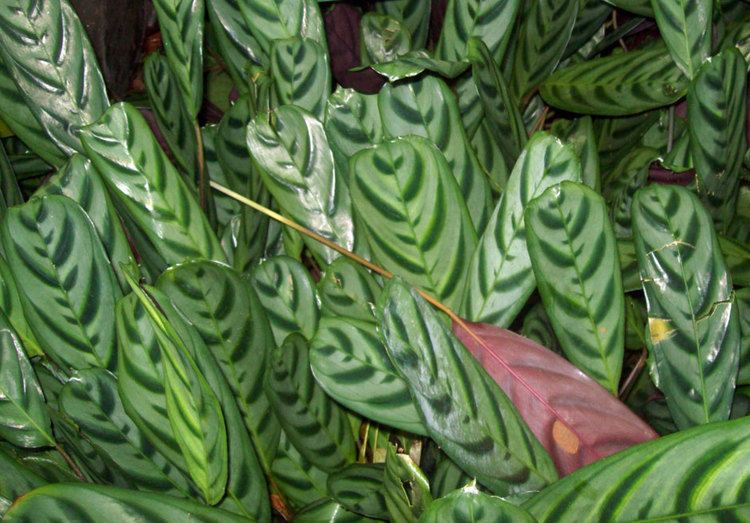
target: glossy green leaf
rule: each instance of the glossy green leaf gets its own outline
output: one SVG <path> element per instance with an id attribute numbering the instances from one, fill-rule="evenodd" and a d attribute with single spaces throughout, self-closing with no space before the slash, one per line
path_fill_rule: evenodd
<path id="1" fill-rule="evenodd" d="M 44 354 L 23 311 L 21 300 L 16 281 L 5 258 L 0 255 L 0 309 L 5 315 L 21 341 L 22 346 L 29 357 L 39 356 Z"/>
<path id="2" fill-rule="evenodd" d="M 191 179 L 197 168 L 196 162 L 198 149 L 193 120 L 182 97 L 178 79 L 167 58 L 160 53 L 152 53 L 145 58 L 143 74 L 146 90 L 157 125 L 169 147 L 176 163 Z"/>
<path id="3" fill-rule="evenodd" d="M 384 474 L 385 468 L 383 463 L 360 464 L 356 462 L 330 475 L 328 479 L 328 489 L 332 498 L 350 511 L 376 519 L 388 519 L 388 512 L 386 506 L 384 494 Z"/>
<path id="4" fill-rule="evenodd" d="M 274 41 L 271 49 L 270 62 L 270 72 L 274 80 L 274 86 L 280 105 L 293 104 L 305 109 L 318 119 L 323 120 L 327 99 L 331 91 L 331 73 L 326 49 L 313 40 L 294 37 L 286 39 Z"/>
<path id="5" fill-rule="evenodd" d="M 115 376 L 103 369 L 87 369 L 76 372 L 62 389 L 59 399 L 61 411 L 77 424 L 82 434 L 86 437 L 113 462 L 132 483 L 135 488 L 175 495 L 179 497 L 187 497 L 191 487 L 186 478 L 151 445 L 125 411 L 118 395 L 117 382 Z"/>
<path id="6" fill-rule="evenodd" d="M 374 277 L 367 269 L 345 257 L 341 257 L 329 266 L 317 286 L 323 312 L 328 315 L 349 318 L 364 321 L 375 322 L 374 313 L 374 305 L 377 301 L 381 289 Z"/>
<path id="7" fill-rule="evenodd" d="M 385 503 L 392 523 L 416 523 L 420 515 L 429 505 L 432 501 L 429 482 L 424 474 L 407 454 L 397 454 L 394 446 L 388 444 L 385 464 L 384 487 Z"/>
<path id="8" fill-rule="evenodd" d="M 37 195 L 52 194 L 61 194 L 75 201 L 83 209 L 90 219 L 106 252 L 112 268 L 117 276 L 121 289 L 126 290 L 128 288 L 123 272 L 123 267 L 137 268 L 136 263 L 112 202 L 100 175 L 94 168 L 90 161 L 81 155 L 76 154 L 71 157 L 69 161 L 37 191 Z"/>
<path id="9" fill-rule="evenodd" d="M 521 335 L 530 339 L 550 350 L 557 353 L 561 353 L 560 341 L 558 340 L 547 314 L 542 303 L 537 303 L 525 313 L 521 330 Z M 640 279 L 637 284 L 640 286 Z"/>
<path id="10" fill-rule="evenodd" d="M 207 507 L 193 501 L 181 500 L 168 495 L 135 491 L 99 485 L 54 484 L 39 488 L 26 495 L 6 513 L 4 521 L 15 522 L 27 522 L 58 519 L 82 521 L 147 521 L 155 523 L 178 521 L 190 521 L 210 523 L 243 522 L 247 523 L 248 519 L 217 508 Z"/>
<path id="11" fill-rule="evenodd" d="M 604 189 L 606 190 L 606 182 L 607 174 L 621 161 L 623 157 L 639 145 L 644 135 L 659 119 L 660 111 L 651 111 L 631 116 L 607 118 L 601 118 L 596 120 L 595 132 L 597 136 L 597 147 L 599 154 L 601 171 L 603 175 Z"/>
<path id="12" fill-rule="evenodd" d="M 320 313 L 315 285 L 309 273 L 301 263 L 287 256 L 277 256 L 264 261 L 252 271 L 250 278 L 254 288 L 267 315 L 276 341 L 275 345 L 280 345 L 292 332 L 300 332 L 308 340 L 312 339 L 318 328 Z"/>
<path id="13" fill-rule="evenodd" d="M 543 193 L 546 189 L 563 181 L 581 181 L 580 163 L 573 150 L 547 133 L 538 133 L 531 138 L 517 161 L 506 188 L 472 257 L 468 267 L 467 285 L 464 293 L 461 312 L 469 320 L 490 323 L 504 327 L 510 324 L 535 288 L 535 281 L 526 245 L 524 211 L 529 202 Z"/>
<path id="14" fill-rule="evenodd" d="M 409 52 L 412 48 L 410 32 L 402 25 L 401 19 L 377 12 L 369 12 L 364 14 L 360 22 L 361 58 L 362 63 L 380 63 L 395 60 L 400 56 Z"/>
<path id="15" fill-rule="evenodd" d="M 43 394 L 33 369 L 17 335 L 4 314 L 0 313 L 0 437 L 20 447 L 31 448 L 47 446 L 55 444 Z"/>
<path id="16" fill-rule="evenodd" d="M 740 332 L 731 284 L 710 217 L 695 196 L 686 189 L 675 186 L 652 185 L 639 191 L 633 203 L 633 219 L 637 253 L 644 293 L 647 297 L 649 330 L 654 360 L 652 372 L 656 385 L 664 392 L 670 412 L 680 428 L 728 418 L 738 365 Z"/>
<path id="17" fill-rule="evenodd" d="M 694 78 L 699 68 L 708 58 L 712 53 L 711 46 L 713 11 L 713 0 L 652 0 L 651 4 L 654 12 L 654 16 L 662 38 L 666 44 L 676 64 L 689 79 Z"/>
<path id="18" fill-rule="evenodd" d="M 735 296 L 738 312 L 741 336 L 740 346 L 739 367 L 737 382 L 740 386 L 750 384 L 750 288 L 744 288 L 736 291 Z"/>
<path id="19" fill-rule="evenodd" d="M 568 43 L 579 11 L 580 0 L 536 0 L 531 2 L 518 30 L 518 41 L 515 46 L 513 58 L 513 73 L 509 79 L 509 87 L 517 100 L 522 100 L 554 71 L 561 59 Z"/>
<path id="20" fill-rule="evenodd" d="M 553 124 L 551 132 L 565 142 L 573 147 L 581 160 L 582 174 L 582 182 L 598 192 L 601 190 L 600 167 L 599 155 L 597 149 L 597 143 L 593 120 L 589 115 L 572 121 L 564 120 L 558 120 Z"/>
<path id="21" fill-rule="evenodd" d="M 196 329 L 208 349 L 215 357 L 240 409 L 245 425 L 249 431 L 262 465 L 268 472 L 278 445 L 280 427 L 263 392 L 263 378 L 267 365 L 269 351 L 275 344 L 265 312 L 251 284 L 230 268 L 210 261 L 194 261 L 171 268 L 160 277 L 157 287 L 166 294 Z"/>
<path id="22" fill-rule="evenodd" d="M 92 366 L 112 368 L 115 362 L 115 329 L 114 306 L 121 293 L 105 252 L 90 219 L 76 203 L 64 196 L 52 195 L 32 199 L 22 206 L 9 209 L 2 225 L 2 242 L 14 280 L 23 283 L 19 288 L 25 316 L 46 354 L 61 366 L 81 369 Z"/>
<path id="23" fill-rule="evenodd" d="M 331 499 L 323 499 L 307 507 L 295 516 L 295 523 L 318 523 L 322 522 L 331 523 L 364 523 L 380 521 L 351 512 L 335 501 Z"/>
<path id="24" fill-rule="evenodd" d="M 158 20 L 167 59 L 175 77 L 185 105 L 191 120 L 195 120 L 201 107 L 203 98 L 203 37 L 205 10 L 204 5 L 204 0 L 154 0 L 154 6 Z"/>
<path id="25" fill-rule="evenodd" d="M 413 290 L 397 278 L 387 284 L 379 305 L 381 335 L 393 364 L 409 384 L 413 397 L 421 412 L 430 437 L 463 469 L 499 495 L 507 495 L 538 490 L 558 478 L 552 460 L 524 422 L 509 399 L 454 335 L 438 314 Z"/>
<path id="26" fill-rule="evenodd" d="M 438 463 L 431 477 L 431 494 L 435 499 L 443 497 L 454 490 L 461 488 L 469 483 L 472 479 L 450 459 L 443 454 L 441 459 Z"/>
<path id="27" fill-rule="evenodd" d="M 346 414 L 317 384 L 310 369 L 308 344 L 299 333 L 292 333 L 279 348 L 274 351 L 271 358 L 271 369 L 267 372 L 266 385 L 266 393 L 286 435 L 299 453 L 315 466 L 326 471 L 332 471 L 354 461 L 355 443 Z"/>
<path id="28" fill-rule="evenodd" d="M 485 494 L 479 491 L 475 485 L 469 485 L 433 502 L 418 521 L 422 523 L 437 523 L 445 521 L 459 521 L 469 523 L 535 523 L 535 519 L 523 509 L 508 502 L 498 497 Z"/>
<path id="29" fill-rule="evenodd" d="M 65 481 L 70 481 L 72 478 L 64 473 L 62 469 L 48 457 L 43 455 L 31 456 L 32 463 L 24 459 L 17 448 L 3 445 L 0 449 L 0 465 L 4 473 L 0 478 L 0 516 L 7 510 L 12 502 L 21 496 L 34 489 L 45 485 L 50 482 Z M 2 499 L 8 500 L 8 506 L 2 507 Z"/>
<path id="30" fill-rule="evenodd" d="M 169 161 L 137 109 L 127 103 L 120 103 L 111 107 L 99 122 L 84 129 L 81 134 L 89 157 L 97 170 L 101 173 L 116 203 L 122 206 L 162 259 L 162 268 L 194 258 L 203 258 L 225 261 L 220 244 L 198 204 L 196 197 Z"/>
<path id="31" fill-rule="evenodd" d="M 496 137 L 486 118 L 482 120 L 470 142 L 472 148 L 476 154 L 478 162 L 488 179 L 491 189 L 495 192 L 501 192 L 506 184 L 509 173 L 506 161 L 501 150 L 496 143 Z"/>
<path id="32" fill-rule="evenodd" d="M 482 230 L 488 219 L 490 206 L 490 191 L 488 183 L 468 142 L 468 138 L 462 127 L 459 110 L 455 97 L 448 86 L 442 81 L 433 77 L 426 77 L 418 81 L 393 86 L 389 85 L 384 86 L 379 95 L 379 106 L 386 134 L 393 138 L 414 135 L 429 139 L 443 154 L 458 184 L 471 216 L 477 230 Z"/>
<path id="33" fill-rule="evenodd" d="M 563 60 L 573 57 L 577 54 L 584 56 L 589 56 L 592 44 L 596 45 L 600 43 L 600 39 L 605 33 L 605 25 L 608 18 L 612 15 L 613 9 L 605 1 L 599 0 L 580 0 L 578 15 L 574 24 L 570 39 L 567 44 L 563 56 Z"/>
<path id="34" fill-rule="evenodd" d="M 374 6 L 375 11 L 386 14 L 396 19 L 401 20 L 403 26 L 411 36 L 411 45 L 412 49 L 419 49 L 425 47 L 427 42 L 431 9 L 431 2 L 428 0 L 389 0 L 385 1 L 376 2 Z"/>
<path id="35" fill-rule="evenodd" d="M 375 259 L 387 269 L 423 289 L 450 306 L 458 303 L 466 273 L 465 259 L 476 245 L 476 235 L 457 184 L 444 157 L 434 145 L 423 138 L 409 136 L 384 143 L 373 148 L 358 153 L 352 161 L 352 197 L 358 214 L 361 218 Z"/>
<path id="36" fill-rule="evenodd" d="M 427 71 L 435 73 L 446 78 L 455 78 L 461 75 L 468 67 L 468 63 L 464 61 L 448 61 L 435 58 L 424 50 L 417 50 L 404 54 L 391 61 L 374 64 L 370 64 L 370 67 L 379 74 L 386 77 L 389 82 L 395 82 L 416 77 Z M 354 69 L 354 71 L 366 68 L 366 66 L 362 66 Z"/>
<path id="37" fill-rule="evenodd" d="M 299 509 L 328 496 L 327 489 L 327 480 L 328 474 L 313 465 L 295 449 L 287 437 L 282 431 L 277 454 L 272 465 L 272 474 L 277 486 L 293 509 Z"/>
<path id="38" fill-rule="evenodd" d="M 388 355 L 379 338 L 374 324 L 347 318 L 324 317 L 310 347 L 310 362 L 314 376 L 325 392 L 338 402 L 365 418 L 412 433 L 426 435 L 426 430 L 410 394 L 408 385 L 398 373 L 390 361 Z"/>
<path id="39" fill-rule="evenodd" d="M 527 206 L 525 213 L 528 248 L 535 276 L 545 307 L 564 352 L 568 359 L 616 396 L 618 390 L 623 358 L 624 306 L 618 253 L 613 229 L 608 219 L 606 205 L 602 197 L 585 185 L 564 181 L 561 185 L 551 187 Z"/>
<path id="40" fill-rule="evenodd" d="M 745 121 L 747 78 L 747 64 L 738 50 L 732 49 L 723 52 L 706 63 L 699 71 L 688 92 L 688 121 L 690 133 L 690 150 L 697 176 L 697 190 L 717 221 L 725 227 L 734 215 L 741 163 L 747 147 Z"/>
<path id="41" fill-rule="evenodd" d="M 635 247 L 631 239 L 618 239 L 617 244 L 622 274 L 622 283 L 624 292 L 629 292 L 641 290 L 641 286 L 640 275 Z"/>
<path id="42" fill-rule="evenodd" d="M 750 417 L 739 420 L 698 427 L 639 445 L 587 466 L 559 481 L 531 499 L 524 506 L 539 522 L 579 522 L 582 514 L 592 521 L 602 520 L 623 522 L 630 521 L 727 521 L 744 519 L 750 507 L 750 499 L 744 486 L 749 479 L 745 459 L 750 442 L 746 436 L 750 426 Z"/>
<path id="43" fill-rule="evenodd" d="M 94 54 L 83 27 L 67 0 L 8 0 L 0 9 L 0 56 L 27 102 L 27 106 L 41 124 L 54 144 L 67 155 L 83 150 L 79 137 L 80 128 L 97 120 L 109 104 L 103 79 Z"/>
<path id="44" fill-rule="evenodd" d="M 355 234 L 348 189 L 336 171 L 333 156 L 322 123 L 305 111 L 295 106 L 286 105 L 278 109 L 270 116 L 261 115 L 248 126 L 247 142 L 252 156 L 261 168 L 262 179 L 283 212 L 295 221 L 343 247 L 351 250 L 355 248 Z M 322 262 L 329 263 L 339 256 L 336 252 L 305 236 L 305 244 Z"/>
<path id="45" fill-rule="evenodd" d="M 24 203 L 24 199 L 19 187 L 16 174 L 12 164 L 1 141 L 0 144 L 0 206 L 3 213 L 7 207 Z"/>
<path id="46" fill-rule="evenodd" d="M 563 68 L 554 73 L 540 85 L 540 94 L 548 104 L 567 111 L 586 114 L 617 116 L 634 114 L 674 103 L 687 93 L 688 80 L 674 63 L 665 48 L 659 44 L 647 49 L 624 52 L 601 58 L 596 58 Z"/>

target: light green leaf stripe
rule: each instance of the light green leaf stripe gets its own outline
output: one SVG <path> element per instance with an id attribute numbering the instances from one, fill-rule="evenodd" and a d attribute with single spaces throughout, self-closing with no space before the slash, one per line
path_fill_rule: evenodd
<path id="1" fill-rule="evenodd" d="M 578 523 L 583 513 L 590 521 L 684 521 L 719 522 L 742 520 L 750 509 L 750 491 L 746 488 L 750 479 L 745 464 L 750 445 L 747 434 L 750 429 L 750 418 L 746 417 L 736 421 L 718 423 L 681 432 L 641 444 L 585 467 L 562 479 L 532 498 L 524 506 L 540 523 Z"/>
<path id="2" fill-rule="evenodd" d="M 310 363 L 313 374 L 324 391 L 339 403 L 364 417 L 385 425 L 416 434 L 426 435 L 426 430 L 411 397 L 408 385 L 396 371 L 389 359 L 386 351 L 378 337 L 375 324 L 351 319 L 324 316 L 310 348 Z"/>
<path id="3" fill-rule="evenodd" d="M 358 214 L 361 218 L 375 259 L 387 269 L 400 276 L 451 306 L 457 304 L 461 294 L 466 273 L 465 261 L 476 245 L 476 234 L 455 180 L 444 157 L 434 145 L 423 138 L 409 136 L 384 143 L 357 154 L 352 161 L 352 197 Z"/>
<path id="4" fill-rule="evenodd" d="M 137 109 L 126 103 L 120 103 L 111 107 L 97 123 L 84 129 L 81 133 L 89 158 L 100 173 L 117 203 L 121 204 L 161 257 L 166 267 L 194 258 L 204 258 L 219 261 L 226 261 L 219 242 L 199 206 L 195 195 L 169 161 Z"/>
<path id="5" fill-rule="evenodd" d="M 517 161 L 506 188 L 474 253 L 468 268 L 467 284 L 464 292 L 461 311 L 464 317 L 472 321 L 479 321 L 505 327 L 511 323 L 535 288 L 535 281 L 526 245 L 524 211 L 529 202 L 543 193 L 546 189 L 563 181 L 580 181 L 581 175 L 580 162 L 572 149 L 547 133 L 536 133 L 530 140 Z"/>
<path id="6" fill-rule="evenodd" d="M 635 242 L 643 287 L 647 299 L 649 330 L 654 360 L 653 373 L 656 385 L 664 392 L 669 410 L 678 426 L 683 429 L 694 425 L 727 419 L 729 415 L 738 367 L 740 336 L 731 283 L 710 217 L 697 198 L 685 188 L 674 186 L 652 185 L 639 191 L 633 203 Z"/>
<path id="7" fill-rule="evenodd" d="M 121 293 L 103 247 L 89 218 L 75 202 L 64 196 L 51 195 L 34 198 L 22 206 L 9 209 L 2 224 L 2 242 L 13 277 L 18 283 L 25 316 L 46 354 L 59 365 L 76 369 L 91 367 L 113 368 L 115 361 L 115 329 L 114 306 Z"/>
<path id="8" fill-rule="evenodd" d="M 472 523 L 536 523 L 535 519 L 522 508 L 514 505 L 498 497 L 482 493 L 477 489 L 476 485 L 472 484 L 453 492 L 442 498 L 435 500 L 424 513 L 420 519 L 419 523 L 437 523 L 449 521 Z"/>
<path id="9" fill-rule="evenodd" d="M 375 322 L 374 313 L 374 305 L 377 301 L 381 289 L 372 274 L 362 266 L 344 257 L 340 257 L 326 269 L 323 277 L 317 285 L 323 312 L 328 315 L 354 319 L 364 321 Z"/>
<path id="10" fill-rule="evenodd" d="M 394 86 L 389 84 L 383 87 L 378 98 L 381 115 L 386 134 L 393 138 L 414 135 L 429 139 L 442 152 L 460 188 L 476 230 L 483 230 L 489 216 L 491 201 L 491 194 L 488 182 L 469 144 L 467 136 L 462 126 L 457 100 L 446 83 L 436 78 L 428 76 L 420 80 Z"/>
<path id="11" fill-rule="evenodd" d="M 327 99 L 331 91 L 331 73 L 326 50 L 313 40 L 294 37 L 287 39 L 274 41 L 271 49 L 270 72 L 274 80 L 274 88 L 279 101 L 279 105 L 294 104 L 308 111 L 319 120 L 323 120 Z"/>
<path id="12" fill-rule="evenodd" d="M 547 312 L 563 350 L 570 361 L 615 395 L 618 391 L 624 348 L 624 306 L 619 259 L 614 233 L 607 215 L 607 207 L 603 199 L 594 191 L 581 184 L 564 181 L 561 185 L 551 187 L 528 205 L 525 211 L 527 242 L 535 277 Z"/>
<path id="13" fill-rule="evenodd" d="M 384 463 L 353 463 L 344 468 L 329 475 L 328 482 L 328 491 L 333 499 L 352 512 L 363 515 L 369 518 L 380 520 L 388 520 L 388 515 L 384 495 Z"/>
<path id="14" fill-rule="evenodd" d="M 694 78 L 698 69 L 711 56 L 711 45 L 713 13 L 713 0 L 651 0 L 651 4 L 659 31 L 670 52 L 673 59 L 682 72 L 690 79 Z"/>
<path id="15" fill-rule="evenodd" d="M 24 313 L 18 288 L 16 281 L 5 258 L 0 255 L 0 308 L 7 318 L 16 333 L 22 342 L 22 346 L 29 357 L 40 356 L 45 353 L 42 349 L 32 330 Z"/>
<path id="16" fill-rule="evenodd" d="M 80 128 L 96 121 L 109 105 L 105 85 L 94 54 L 85 32 L 77 16 L 67 0 L 6 0 L 0 7 L 0 56 L 27 102 L 27 106 L 46 131 L 51 141 L 68 156 L 76 151 L 84 152 L 78 135 Z"/>

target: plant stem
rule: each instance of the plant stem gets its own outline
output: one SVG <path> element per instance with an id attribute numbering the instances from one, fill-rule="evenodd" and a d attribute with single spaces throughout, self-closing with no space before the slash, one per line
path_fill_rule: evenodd
<path id="1" fill-rule="evenodd" d="M 646 348 L 643 348 L 641 354 L 633 368 L 621 386 L 618 396 L 619 400 L 623 400 L 630 390 L 643 369 L 647 358 L 648 352 Z"/>
<path id="2" fill-rule="evenodd" d="M 87 482 L 86 478 L 78 466 L 72 458 L 63 448 L 58 442 L 54 445 L 56 449 L 60 454 L 76 476 L 79 479 L 83 482 Z"/>
<path id="3" fill-rule="evenodd" d="M 196 119 L 194 123 L 194 128 L 196 140 L 197 148 L 198 185 L 199 199 L 200 208 L 205 212 L 207 212 L 207 197 L 206 190 L 207 186 L 205 176 L 205 168 L 204 164 L 205 160 L 202 135 L 200 127 Z"/>

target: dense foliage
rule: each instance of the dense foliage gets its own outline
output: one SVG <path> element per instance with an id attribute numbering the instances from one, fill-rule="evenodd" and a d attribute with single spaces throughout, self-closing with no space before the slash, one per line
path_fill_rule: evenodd
<path id="1" fill-rule="evenodd" d="M 740 521 L 750 518 L 750 159 L 746 138 L 750 3 L 740 0 L 379 0 L 357 4 L 303 0 L 153 0 L 162 46 L 144 59 L 141 85 L 120 102 L 110 98 L 87 34 L 68 0 L 1 0 L 0 13 L 0 512 L 7 521 L 293 521 L 308 522 Z M 212 123 L 205 101 L 223 116 Z"/>

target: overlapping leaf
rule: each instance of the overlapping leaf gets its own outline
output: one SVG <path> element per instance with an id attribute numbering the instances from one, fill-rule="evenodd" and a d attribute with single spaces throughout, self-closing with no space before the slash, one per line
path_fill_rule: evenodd
<path id="1" fill-rule="evenodd" d="M 292 508 L 296 510 L 311 504 L 323 498 L 328 497 L 327 488 L 327 473 L 314 466 L 297 451 L 282 431 L 277 454 L 272 465 L 272 474 L 276 485 Z"/>
<path id="2" fill-rule="evenodd" d="M 433 502 L 419 519 L 420 523 L 439 523 L 445 521 L 459 521 L 469 523 L 534 523 L 535 519 L 523 509 L 495 496 L 490 496 L 479 491 L 475 485 L 469 485 Z"/>
<path id="3" fill-rule="evenodd" d="M 397 454 L 393 446 L 389 444 L 385 463 L 384 488 L 385 503 L 392 523 L 416 523 L 419 517 L 432 501 L 429 482 L 424 474 L 407 454 Z"/>
<path id="4" fill-rule="evenodd" d="M 701 65 L 707 60 L 711 53 L 711 45 L 713 10 L 713 2 L 709 0 L 652 0 L 651 4 L 659 31 L 671 54 L 673 59 L 677 65 L 688 78 L 693 79 Z"/>
<path id="5" fill-rule="evenodd" d="M 331 75 L 326 49 L 314 40 L 297 37 L 274 41 L 271 49 L 270 62 L 270 72 L 274 80 L 274 87 L 280 105 L 293 104 L 305 109 L 319 120 L 323 120 L 326 106 L 326 101 L 331 91 Z"/>
<path id="6" fill-rule="evenodd" d="M 385 503 L 384 492 L 384 463 L 361 464 L 356 462 L 330 475 L 328 479 L 328 487 L 331 497 L 347 509 L 355 513 L 364 515 L 374 519 L 388 519 L 388 513 Z"/>
<path id="7" fill-rule="evenodd" d="M 378 2 L 374 5 L 374 11 L 384 13 L 396 19 L 400 19 L 403 25 L 411 36 L 412 49 L 419 49 L 426 46 L 428 34 L 431 9 L 431 2 L 428 0 L 390 0 L 392 1 Z"/>
<path id="8" fill-rule="evenodd" d="M 402 24 L 401 19 L 377 12 L 368 12 L 362 18 L 360 24 L 362 55 L 362 63 L 380 63 L 395 60 L 400 56 L 409 52 L 412 48 L 410 32 Z"/>
<path id="9" fill-rule="evenodd" d="M 593 120 L 589 115 L 572 121 L 564 120 L 557 120 L 550 131 L 562 140 L 572 146 L 580 157 L 582 170 L 582 182 L 598 192 L 601 190 L 600 167 L 600 162 Z"/>
<path id="10" fill-rule="evenodd" d="M 30 357 L 42 355 L 44 352 L 41 348 L 25 316 L 22 305 L 17 283 L 5 259 L 0 255 L 0 308 L 12 326 L 14 330 L 20 339 L 27 355 Z"/>
<path id="11" fill-rule="evenodd" d="M 342 256 L 329 266 L 317 286 L 322 308 L 325 314 L 365 321 L 374 322 L 374 306 L 380 293 L 380 287 L 371 273 L 359 265 Z"/>

